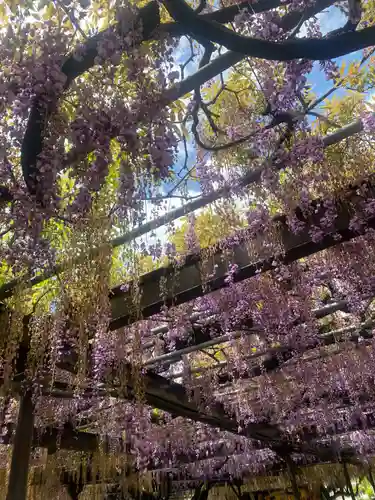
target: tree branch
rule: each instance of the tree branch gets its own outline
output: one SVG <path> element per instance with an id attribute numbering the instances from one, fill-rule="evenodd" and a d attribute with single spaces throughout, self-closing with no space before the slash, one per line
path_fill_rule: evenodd
<path id="1" fill-rule="evenodd" d="M 250 8 L 253 13 L 260 13 L 268 11 L 290 3 L 291 0 L 284 2 L 280 0 L 260 0 L 257 2 L 253 2 L 248 0 L 213 12 L 199 16 L 209 21 L 213 21 L 218 23 L 225 24 L 233 21 L 234 19 L 242 9 Z M 167 23 L 160 26 L 160 30 L 168 32 L 171 36 L 179 36 L 186 33 L 186 30 L 182 24 L 173 22 Z"/>
<path id="2" fill-rule="evenodd" d="M 200 138 L 197 130 L 199 122 L 198 114 L 200 106 L 206 115 L 212 129 L 216 133 L 215 126 L 209 114 L 208 105 L 202 102 L 199 86 L 195 89 L 195 105 L 192 112 L 193 122 L 192 131 L 196 142 L 203 150 L 216 152 L 228 149 L 240 145 L 262 131 L 276 126 L 282 123 L 286 123 L 290 133 L 294 127 L 294 123 L 297 118 L 292 112 L 284 113 L 278 113 L 277 110 L 272 113 L 273 119 L 271 123 L 267 126 L 258 130 L 253 131 L 245 136 L 225 144 L 212 146 L 204 143 Z M 286 32 L 301 25 L 301 19 L 305 21 L 319 11 L 323 10 L 327 6 L 333 2 L 330 0 L 318 0 L 314 5 L 305 11 L 302 17 L 299 12 L 292 12 L 283 17 L 278 26 Z M 200 63 L 199 68 L 200 69 L 209 63 L 213 48 L 211 42 L 205 44 L 205 53 Z M 299 118 L 302 118 L 303 114 L 301 112 Z"/>
<path id="3" fill-rule="evenodd" d="M 294 59 L 323 60 L 332 59 L 370 46 L 375 44 L 375 25 L 357 32 L 350 32 L 324 39 L 294 39 L 281 42 L 276 42 L 252 38 L 240 35 L 229 29 L 214 22 L 208 21 L 198 16 L 184 0 L 164 0 L 164 4 L 167 8 L 169 13 L 177 22 L 186 27 L 191 36 L 203 38 L 221 45 L 230 50 L 253 57 L 275 61 L 290 61 Z"/>
<path id="4" fill-rule="evenodd" d="M 289 4 L 291 0 L 284 1 L 276 0 L 260 0 L 256 2 L 246 1 L 205 14 L 200 15 L 201 18 L 207 21 L 223 24 L 232 23 L 241 10 L 249 8 L 252 14 L 259 14 Z M 182 23 L 170 22 L 162 24 L 159 28 L 160 31 L 166 32 L 172 36 L 180 36 L 186 34 L 186 28 Z M 333 4 L 335 0 L 318 0 L 312 5 L 304 10 L 305 19 L 315 15 Z M 297 25 L 301 17 L 301 11 L 291 11 L 281 18 L 281 22 L 285 30 L 288 31 Z"/>
<path id="5" fill-rule="evenodd" d="M 47 123 L 48 117 L 52 110 L 59 96 L 55 96 L 55 100 L 47 105 L 40 100 L 35 100 L 32 106 L 21 148 L 21 164 L 24 178 L 30 193 L 34 195 L 37 194 L 38 178 L 38 174 L 37 159 L 42 151 L 43 145 L 43 133 Z M 61 71 L 66 77 L 66 81 L 64 87 L 65 91 L 73 81 L 73 80 L 92 67 L 98 54 L 98 47 L 100 43 L 107 35 L 116 31 L 123 35 L 120 21 L 115 27 L 112 27 L 98 34 L 87 40 L 83 47 L 82 56 L 79 60 L 71 54 L 62 66 Z M 160 22 L 159 9 L 156 1 L 152 1 L 143 8 L 139 10 L 136 26 L 142 26 L 142 41 L 149 39 L 151 35 Z M 42 193 L 38 193 L 38 198 L 41 194 Z"/>
<path id="6" fill-rule="evenodd" d="M 195 12 L 198 14 L 202 12 L 207 6 L 207 0 L 200 0 L 199 6 L 196 8 Z"/>

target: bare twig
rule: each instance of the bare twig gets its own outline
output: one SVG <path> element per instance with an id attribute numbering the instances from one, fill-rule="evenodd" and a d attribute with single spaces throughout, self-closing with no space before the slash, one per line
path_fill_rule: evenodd
<path id="1" fill-rule="evenodd" d="M 341 87 L 345 80 L 345 77 L 343 77 L 338 80 L 330 89 L 321 96 L 312 102 L 308 107 L 306 111 L 309 111 L 313 109 L 323 102 L 326 99 L 339 88 Z M 367 55 L 362 58 L 359 66 L 361 66 L 374 54 L 375 50 L 375 48 L 374 48 L 369 51 Z"/>
<path id="2" fill-rule="evenodd" d="M 195 13 L 198 14 L 200 13 L 206 8 L 207 4 L 207 0 L 200 0 L 199 6 L 195 9 Z"/>
<path id="3" fill-rule="evenodd" d="M 74 13 L 67 8 L 62 1 L 58 0 L 54 0 L 57 5 L 61 8 L 68 17 L 71 23 L 76 30 L 81 34 L 84 39 L 88 38 L 80 26 L 74 15 Z"/>
<path id="4" fill-rule="evenodd" d="M 309 111 L 305 113 L 308 115 L 313 116 L 314 116 L 320 119 L 325 122 L 329 125 L 335 128 L 340 128 L 341 125 L 337 123 L 332 121 L 327 117 L 320 113 L 312 111 Z"/>
<path id="5" fill-rule="evenodd" d="M 187 37 L 188 40 L 190 45 L 190 55 L 188 59 L 182 64 L 180 64 L 181 79 L 183 80 L 185 77 L 185 70 L 189 63 L 193 61 L 196 56 L 195 51 L 194 53 L 193 40 L 190 38 L 192 37 Z"/>
<path id="6" fill-rule="evenodd" d="M 191 174 L 192 172 L 196 167 L 195 165 L 191 167 L 186 173 L 171 190 L 167 193 L 166 197 L 171 197 L 171 196 L 179 187 Z"/>

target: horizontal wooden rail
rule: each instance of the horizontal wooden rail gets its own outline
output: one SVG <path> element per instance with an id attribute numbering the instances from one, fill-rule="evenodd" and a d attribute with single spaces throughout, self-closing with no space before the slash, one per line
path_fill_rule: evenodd
<path id="1" fill-rule="evenodd" d="M 158 356 L 148 359 L 143 365 L 154 369 L 164 367 L 181 360 L 183 355 L 198 351 L 243 337 L 254 334 L 264 335 L 263 327 L 255 325 L 249 328 L 249 320 L 243 324 L 239 321 L 230 333 L 224 334 L 220 323 L 216 319 L 201 327 L 194 327 L 193 332 L 193 336 L 184 336 L 181 340 L 177 339 L 175 343 L 175 349 L 171 349 L 165 348 L 165 352 Z M 312 314 L 318 319 L 337 311 L 347 309 L 347 302 L 342 300 L 312 311 Z M 280 353 L 284 350 L 294 351 L 290 346 L 284 346 L 274 352 Z M 214 364 L 212 367 L 217 369 L 226 366 L 226 362 Z M 171 378 L 175 379 L 180 377 L 184 374 L 180 373 L 174 374 Z M 305 348 L 315 348 L 319 342 L 319 336 L 316 343 Z M 303 323 L 302 318 L 301 321 L 294 321 L 292 326 Z M 192 371 L 198 374 L 201 370 L 198 368 Z M 196 343 L 198 339 L 204 339 L 203 343 Z M 249 357 L 249 358 L 261 356 L 262 354 L 257 354 Z M 273 354 L 270 350 L 263 354 Z M 213 334 L 222 333 L 218 336 Z M 334 342 L 328 342 L 327 345 Z"/>
<path id="2" fill-rule="evenodd" d="M 206 260 L 207 250 L 186 256 L 184 264 L 164 267 L 141 276 L 137 285 L 140 289 L 140 303 L 135 305 L 132 299 L 134 285 L 130 284 L 126 292 L 120 286 L 113 289 L 111 293 L 112 320 L 109 327 L 113 330 L 128 325 L 141 318 L 145 319 L 162 311 L 163 307 L 175 306 L 190 301 L 214 291 L 228 286 L 227 280 L 229 265 L 235 265 L 239 267 L 232 280 L 238 282 L 273 269 L 281 264 L 288 264 L 356 237 L 360 234 L 350 227 L 350 220 L 356 209 L 360 209 L 366 198 L 357 195 L 354 188 L 347 196 L 337 201 L 337 217 L 332 227 L 324 230 L 324 237 L 318 242 L 312 240 L 309 230 L 313 224 L 319 226 L 320 220 L 324 215 L 324 209 L 314 209 L 315 213 L 306 219 L 306 227 L 300 234 L 294 234 L 289 228 L 283 216 L 275 218 L 273 224 L 273 232 L 278 235 L 279 244 L 275 243 L 275 252 L 264 251 L 264 257 L 255 257 L 248 248 L 249 234 L 247 228 L 236 235 L 237 244 L 231 245 L 226 242 L 221 242 L 211 251 L 212 257 Z M 375 228 L 375 217 L 366 217 L 368 228 Z M 367 195 L 369 199 L 375 196 L 374 189 L 369 189 Z M 214 276 L 207 279 L 203 276 Z M 317 201 L 314 205 L 319 206 Z"/>
<path id="3" fill-rule="evenodd" d="M 276 426 L 264 423 L 251 423 L 240 429 L 239 424 L 233 416 L 228 414 L 221 403 L 212 401 L 208 408 L 201 407 L 189 398 L 187 392 L 183 386 L 151 371 L 143 370 L 138 376 L 142 385 L 142 401 L 150 406 L 167 412 L 176 417 L 179 416 L 203 423 L 219 429 L 267 443 L 271 445 L 283 441 L 286 437 Z M 106 394 L 114 397 L 131 400 L 136 399 L 134 370 L 130 364 L 124 363 L 119 370 L 114 369 Z M 73 392 L 69 390 L 68 385 L 60 382 L 56 385 L 59 390 L 56 397 L 64 397 L 64 385 L 66 397 L 73 397 Z M 88 398 L 97 393 L 97 389 L 85 391 Z M 126 380 L 126 384 L 120 384 L 120 380 Z"/>
<path id="4" fill-rule="evenodd" d="M 174 342 L 174 347 L 169 347 L 167 340 L 163 336 L 169 332 L 168 326 L 164 326 L 152 329 L 150 332 L 149 339 L 144 344 L 142 341 L 142 349 L 152 348 L 158 341 L 158 349 L 160 349 L 160 339 L 164 342 L 161 353 L 166 354 L 179 351 L 188 347 L 195 346 L 199 347 L 199 344 L 217 339 L 217 343 L 220 343 L 219 337 L 223 335 L 222 323 L 217 315 L 212 314 L 203 319 L 202 323 L 194 323 L 192 318 L 190 325 L 186 327 L 186 331 L 181 338 L 177 338 Z M 311 313 L 318 319 L 325 317 L 338 311 L 342 311 L 346 312 L 348 309 L 348 302 L 344 300 L 330 302 L 324 306 L 314 309 Z M 251 318 L 246 319 L 240 318 L 237 323 L 232 323 L 232 331 L 244 329 L 245 334 L 248 329 L 251 334 L 251 330 L 254 325 Z M 303 322 L 302 318 L 298 323 Z M 367 300 L 367 296 L 362 299 Z"/>
<path id="5" fill-rule="evenodd" d="M 235 370 L 229 372 L 225 372 L 217 374 L 217 382 L 222 385 L 234 380 L 254 378 L 276 370 L 283 367 L 284 363 L 289 361 L 296 357 L 321 346 L 327 346 L 348 341 L 357 343 L 360 335 L 365 339 L 372 339 L 373 335 L 372 330 L 375 324 L 375 321 L 370 321 L 357 325 L 353 325 L 319 335 L 314 342 L 309 343 L 301 349 L 297 350 L 291 346 L 283 346 L 279 348 L 270 349 L 263 353 L 264 356 L 270 355 L 262 362 L 241 371 Z M 211 369 L 221 369 L 227 367 L 227 363 L 222 361 L 221 366 L 212 365 Z M 249 361 L 255 356 L 249 355 Z M 263 355 L 259 352 L 258 356 Z M 173 376 L 173 379 L 177 377 Z"/>
<path id="6" fill-rule="evenodd" d="M 47 428 L 42 431 L 35 428 L 33 446 L 48 449 L 49 453 L 57 452 L 57 443 L 59 449 L 92 453 L 100 450 L 104 453 L 109 453 L 112 449 L 122 453 L 129 453 L 131 449 L 129 443 L 124 442 L 120 439 L 107 439 L 103 436 L 88 432 L 77 432 L 69 425 L 65 425 L 64 428 Z M 156 461 L 151 459 L 147 465 L 148 470 L 176 468 L 178 464 L 183 465 L 213 458 L 218 458 L 245 453 L 252 449 L 256 450 L 265 448 L 265 445 L 253 443 L 248 447 L 240 442 L 233 446 L 224 439 L 218 439 L 214 446 L 211 442 L 208 448 L 200 447 L 196 450 L 185 450 L 172 455 L 174 461 L 170 462 L 171 457 L 167 449 L 164 457 Z M 353 420 L 350 425 L 344 426 L 342 422 L 334 423 L 327 428 L 325 434 L 332 437 L 339 436 L 358 430 L 370 430 L 375 428 L 375 414 L 372 410 L 365 414 L 365 419 Z M 327 458 L 331 452 L 329 444 L 320 444 L 318 431 L 312 425 L 298 433 L 301 438 L 319 451 L 318 455 L 322 458 Z M 8 431 L 2 438 L 2 444 L 11 444 L 14 426 L 8 425 Z"/>

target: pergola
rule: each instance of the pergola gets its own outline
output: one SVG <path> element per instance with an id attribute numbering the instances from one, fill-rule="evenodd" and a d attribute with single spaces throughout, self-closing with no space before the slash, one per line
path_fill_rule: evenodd
<path id="1" fill-rule="evenodd" d="M 209 460 L 210 484 L 239 484 L 224 469 L 230 457 L 254 453 L 260 456 L 259 476 L 287 473 L 295 498 L 301 498 L 298 479 L 300 470 L 339 463 L 351 494 L 350 470 L 366 468 L 350 445 L 345 446 L 345 436 L 352 431 L 370 432 L 375 425 L 375 412 L 371 404 L 375 395 L 371 385 L 363 396 L 366 420 L 358 418 L 344 425 L 339 417 L 331 427 L 322 430 L 313 424 L 289 430 L 266 419 L 246 418 L 236 408 L 236 395 L 253 391 L 254 409 L 258 405 L 257 390 L 265 377 L 271 377 L 275 389 L 288 381 L 288 367 L 296 361 L 307 362 L 315 357 L 333 359 L 342 348 L 357 346 L 352 356 L 364 354 L 373 337 L 374 319 L 366 317 L 339 328 L 322 330 L 299 351 L 293 345 L 280 343 L 270 346 L 264 341 L 264 348 L 249 351 L 243 358 L 245 365 L 232 366 L 228 359 L 218 360 L 213 356 L 210 363 L 185 369 L 175 365 L 191 354 L 203 353 L 217 345 L 249 349 L 249 341 L 255 336 L 266 338 L 268 334 L 252 314 L 237 321 L 235 316 L 225 326 L 219 312 L 191 310 L 189 330 L 171 344 L 169 340 L 171 333 L 165 314 L 205 297 L 224 292 L 230 286 L 247 284 L 265 274 L 305 259 L 307 270 L 314 255 L 349 245 L 361 238 L 373 239 L 375 217 L 363 210 L 363 205 L 374 198 L 373 178 L 369 178 L 357 185 L 351 185 L 334 200 L 338 216 L 330 227 L 320 227 L 325 208 L 323 200 L 315 200 L 307 210 L 298 208 L 294 214 L 305 227 L 297 234 L 291 230 L 285 216 L 275 216 L 271 226 L 254 233 L 250 227 L 208 249 L 184 257 L 149 273 L 130 283 L 113 288 L 110 293 L 111 317 L 108 330 L 124 337 L 122 355 L 132 340 L 131 327 L 144 321 L 149 331 L 141 340 L 137 363 L 124 356 L 121 362 L 113 363 L 113 369 L 99 380 L 90 361 L 90 346 L 87 355 L 88 361 L 82 370 L 77 345 L 65 345 L 56 363 L 54 372 L 39 370 L 37 380 L 29 378 L 27 367 L 31 347 L 30 316 L 24 316 L 10 391 L 20 397 L 17 422 L 8 423 L 2 443 L 13 445 L 6 500 L 24 500 L 27 495 L 31 453 L 34 448 L 44 448 L 50 456 L 62 451 L 77 452 L 80 474 L 62 470 L 60 479 L 73 499 L 78 498 L 86 482 L 95 484 L 105 481 L 100 462 L 95 462 L 94 455 L 108 456 L 111 482 L 117 485 L 147 471 L 159 478 L 159 496 L 168 497 L 174 489 L 195 489 L 194 500 L 206 500 L 209 491 L 200 485 L 207 477 L 205 465 Z M 192 447 L 176 454 L 172 442 L 164 448 L 164 456 L 141 463 L 123 458 L 134 452 L 132 439 L 122 435 L 103 436 L 95 419 L 87 415 L 93 396 L 133 402 L 156 411 L 150 419 L 154 428 L 166 426 L 175 419 L 184 419 L 187 431 L 193 434 L 203 429 L 211 432 L 210 445 L 194 440 Z M 79 424 L 56 421 L 42 428 L 38 427 L 33 396 L 35 385 L 45 399 L 74 401 L 78 393 L 82 404 L 79 413 Z M 112 247 L 120 246 L 147 232 L 223 197 L 232 190 L 226 186 L 110 242 Z M 350 297 L 339 295 L 296 318 L 290 327 L 303 326 L 311 317 L 320 320 L 341 312 L 350 312 Z M 362 131 L 362 124 L 359 120 L 323 138 L 323 146 L 328 148 Z M 333 395 L 322 392 L 320 399 L 337 403 L 337 410 L 351 405 L 350 391 L 343 387 Z M 79 67 L 67 65 L 65 69 L 71 80 L 91 66 L 96 54 L 95 44 L 91 40 L 85 63 Z M 200 71 L 206 80 L 220 63 L 225 69 L 236 60 L 236 54 L 227 52 L 218 62 L 205 65 Z M 246 172 L 235 187 L 242 188 L 261 181 L 263 168 Z M 0 287 L 0 300 L 11 298 L 19 283 L 13 282 Z M 183 88 L 174 88 L 171 96 L 182 95 L 196 87 L 197 81 L 187 78 Z M 34 278 L 27 285 L 34 286 L 65 269 L 57 268 Z M 12 311 L 4 305 L 2 313 L 3 336 L 8 332 Z M 352 213 L 361 213 L 363 225 L 360 230 L 351 224 Z M 317 240 L 310 235 L 313 226 L 323 230 L 323 237 Z M 190 473 L 189 466 L 202 461 L 201 474 Z M 210 395 L 210 376 L 218 383 L 219 391 Z M 369 284 L 368 293 L 360 300 L 371 301 L 375 291 Z M 30 125 L 24 140 L 26 147 L 33 139 Z M 316 403 L 305 397 L 306 413 Z M 344 444 L 338 451 L 333 438 L 344 439 Z M 248 465 L 245 460 L 238 476 L 245 476 Z M 120 498 L 120 493 L 113 489 L 107 498 Z M 290 15 L 285 22 L 298 24 L 298 19 Z M 276 457 L 271 467 L 266 460 L 268 454 Z M 179 27 L 171 24 L 165 28 L 173 33 Z M 64 326 L 67 332 L 75 327 L 68 321 Z M 282 381 L 277 378 L 284 368 L 286 375 Z M 79 373 L 79 385 L 74 383 Z M 151 320 L 157 325 L 150 328 Z M 296 411 L 301 409 L 297 400 Z"/>

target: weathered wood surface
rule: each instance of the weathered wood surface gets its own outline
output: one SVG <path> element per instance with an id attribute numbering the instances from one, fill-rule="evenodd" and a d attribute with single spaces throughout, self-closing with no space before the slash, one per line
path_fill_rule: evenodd
<path id="1" fill-rule="evenodd" d="M 32 399 L 32 393 L 28 390 L 21 398 L 17 423 L 14 438 L 8 487 L 6 500 L 25 500 L 27 496 L 29 465 L 33 439 L 34 419 L 34 405 Z"/>

